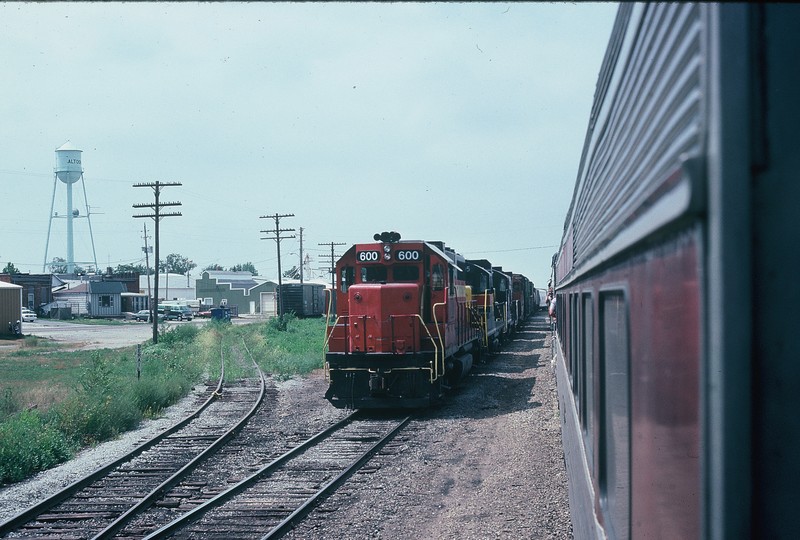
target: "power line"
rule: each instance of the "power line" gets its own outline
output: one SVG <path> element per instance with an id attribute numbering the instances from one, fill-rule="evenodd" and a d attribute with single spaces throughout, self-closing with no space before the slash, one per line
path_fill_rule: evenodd
<path id="1" fill-rule="evenodd" d="M 317 245 L 324 246 L 330 246 L 330 255 L 320 255 L 319 258 L 330 258 L 330 263 L 329 272 L 331 276 L 331 295 L 335 289 L 335 268 L 336 256 L 334 252 L 334 246 L 342 246 L 347 244 L 341 243 L 330 242 L 328 243 L 320 243 Z"/>
<path id="2" fill-rule="evenodd" d="M 277 251 L 278 279 L 278 313 L 279 317 L 283 317 L 283 305 L 282 282 L 281 269 L 280 246 L 280 241 L 283 239 L 295 238 L 295 235 L 281 237 L 281 232 L 292 232 L 296 229 L 281 229 L 279 224 L 281 218 L 290 217 L 294 217 L 294 214 L 282 214 L 275 213 L 274 215 L 264 216 L 260 216 L 261 219 L 267 218 L 271 218 L 275 220 L 275 229 L 269 230 L 263 230 L 259 232 L 270 234 L 275 234 L 274 238 L 268 237 L 260 239 L 265 240 L 269 240 L 271 239 L 276 241 Z"/>
<path id="3" fill-rule="evenodd" d="M 165 202 L 163 203 L 159 201 L 162 188 L 166 187 L 181 186 L 182 184 L 178 182 L 163 182 L 157 181 L 153 183 L 142 183 L 134 184 L 133 187 L 148 187 L 153 189 L 154 197 L 154 203 L 133 204 L 133 208 L 148 208 L 152 209 L 152 213 L 146 214 L 137 214 L 132 217 L 137 218 L 152 218 L 155 222 L 155 246 L 154 263 L 155 269 L 153 299 L 154 299 L 156 306 L 151 303 L 151 309 L 153 328 L 153 343 L 158 344 L 157 308 L 159 281 L 159 237 L 160 233 L 159 224 L 161 219 L 165 217 L 178 217 L 182 215 L 180 212 L 162 212 L 162 208 L 169 207 L 181 206 L 181 202 Z"/>

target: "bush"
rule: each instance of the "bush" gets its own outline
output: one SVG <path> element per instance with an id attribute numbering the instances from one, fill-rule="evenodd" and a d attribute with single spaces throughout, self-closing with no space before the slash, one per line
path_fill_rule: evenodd
<path id="1" fill-rule="evenodd" d="M 19 403 L 13 394 L 11 388 L 6 388 L 0 398 L 0 419 L 3 419 L 12 415 L 20 410 L 20 405 Z"/>
<path id="2" fill-rule="evenodd" d="M 289 328 L 297 319 L 293 311 L 288 313 L 284 313 L 282 316 L 270 318 L 268 321 L 267 325 L 269 329 L 277 331 L 287 331 Z"/>
<path id="3" fill-rule="evenodd" d="M 58 429 L 44 422 L 39 414 L 35 411 L 28 411 L 20 414 L 0 425 L 0 485 L 21 480 L 36 472 L 47 469 L 72 457 L 75 447 Z"/>
<path id="4" fill-rule="evenodd" d="M 199 327 L 192 325 L 182 325 L 174 327 L 168 331 L 161 333 L 159 339 L 159 343 L 168 346 L 173 346 L 179 344 L 188 344 L 193 342 L 197 337 L 200 331 Z"/>
<path id="5" fill-rule="evenodd" d="M 155 414 L 175 403 L 184 395 L 189 391 L 186 389 L 191 387 L 188 380 L 182 380 L 175 378 L 168 380 L 156 380 L 147 378 L 137 382 L 133 388 L 133 401 L 136 407 L 143 415 L 148 416 Z"/>

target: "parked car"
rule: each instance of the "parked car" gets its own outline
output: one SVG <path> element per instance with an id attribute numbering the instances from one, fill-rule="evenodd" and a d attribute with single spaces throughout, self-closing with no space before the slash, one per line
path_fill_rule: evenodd
<path id="1" fill-rule="evenodd" d="M 149 322 L 150 318 L 150 311 L 148 310 L 140 310 L 133 315 L 133 319 L 136 321 L 140 321 Z"/>
<path id="2" fill-rule="evenodd" d="M 178 320 L 180 321 L 184 320 L 191 321 L 194 315 L 191 309 L 187 306 L 171 306 L 165 309 L 165 318 L 168 320 Z"/>
<path id="3" fill-rule="evenodd" d="M 34 322 L 38 319 L 37 318 L 36 314 L 31 310 L 26 308 L 22 308 L 21 313 L 23 323 L 24 322 Z"/>

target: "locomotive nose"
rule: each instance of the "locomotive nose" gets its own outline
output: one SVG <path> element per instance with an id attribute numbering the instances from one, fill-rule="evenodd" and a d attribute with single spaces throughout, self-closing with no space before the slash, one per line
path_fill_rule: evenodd
<path id="1" fill-rule="evenodd" d="M 351 286 L 349 290 L 350 302 L 350 350 L 354 352 L 403 354 L 409 352 L 416 352 L 420 350 L 420 334 L 418 328 L 420 305 L 420 290 L 418 284 L 408 283 L 381 283 L 379 284 L 364 284 Z"/>

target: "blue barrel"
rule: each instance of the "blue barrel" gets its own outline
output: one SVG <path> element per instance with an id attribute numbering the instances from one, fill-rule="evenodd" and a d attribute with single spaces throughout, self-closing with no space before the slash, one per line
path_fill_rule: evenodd
<path id="1" fill-rule="evenodd" d="M 230 322 L 231 318 L 230 312 L 230 308 L 224 307 L 219 307 L 217 308 L 213 308 L 210 310 L 211 314 L 211 319 L 213 320 Z"/>

